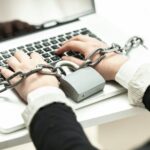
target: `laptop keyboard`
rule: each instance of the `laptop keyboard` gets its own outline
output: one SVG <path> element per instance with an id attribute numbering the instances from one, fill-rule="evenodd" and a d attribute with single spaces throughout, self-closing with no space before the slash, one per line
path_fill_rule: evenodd
<path id="1" fill-rule="evenodd" d="M 62 59 L 60 58 L 62 57 L 55 55 L 55 50 L 61 47 L 61 43 L 66 41 L 75 36 L 80 35 L 87 35 L 91 37 L 93 37 L 99 40 L 102 40 L 99 38 L 89 30 L 87 28 L 83 28 L 78 30 L 77 30 L 56 36 L 41 40 L 42 41 L 37 41 L 33 43 L 30 43 L 25 45 L 21 45 L 21 46 L 0 52 L 0 66 L 2 66 L 8 68 L 7 62 L 6 61 L 9 57 L 13 56 L 16 50 L 20 50 L 24 52 L 29 55 L 33 52 L 35 51 L 35 52 L 39 53 L 48 64 L 54 64 Z M 77 52 L 69 51 L 70 52 L 66 52 L 62 55 L 71 56 L 72 56 L 76 57 L 80 59 L 84 59 L 84 56 L 81 54 Z M 4 77 L 0 74 L 0 82 L 4 81 Z"/>

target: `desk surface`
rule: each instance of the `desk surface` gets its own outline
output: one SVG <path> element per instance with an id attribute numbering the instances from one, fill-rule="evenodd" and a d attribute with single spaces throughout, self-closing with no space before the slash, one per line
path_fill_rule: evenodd
<path id="1" fill-rule="evenodd" d="M 149 31 L 149 27 L 147 19 L 148 15 L 149 13 L 150 15 L 150 10 L 148 9 L 148 5 L 141 0 L 133 0 L 131 4 L 130 0 L 123 1 L 123 5 L 122 6 L 122 1 L 118 0 L 115 0 L 111 1 L 112 4 L 108 6 L 110 2 L 109 0 L 96 0 L 97 4 L 98 12 L 104 16 L 109 20 L 115 25 L 119 26 L 120 29 L 128 33 L 133 35 L 136 33 L 141 34 L 148 41 L 150 41 L 150 36 L 148 32 L 146 31 Z M 76 111 L 77 117 L 79 121 L 82 125 L 84 127 L 88 127 L 99 124 L 107 123 L 115 120 L 120 119 L 138 114 L 139 113 L 145 112 L 146 110 L 141 108 L 133 107 L 128 103 L 127 94 L 123 94 L 118 96 L 110 98 L 110 99 L 96 103 L 84 108 L 80 109 Z M 27 130 L 24 129 L 14 133 L 6 135 L 0 134 L 0 149 L 8 147 L 17 145 L 28 142 L 31 139 L 29 139 Z M 130 3 L 129 8 L 126 12 L 126 8 Z M 134 20 L 132 19 L 135 15 L 135 13 L 138 18 L 136 16 Z M 134 12 L 132 8 L 132 7 L 135 7 Z M 141 4 L 143 4 L 143 7 L 141 7 Z M 132 4 L 134 4 L 135 2 L 136 6 Z M 140 16 L 140 20 L 138 20 L 139 18 Z M 123 7 L 124 5 L 127 6 Z M 120 13 L 117 12 L 119 11 Z M 118 22 L 119 19 L 119 24 Z"/>
<path id="2" fill-rule="evenodd" d="M 146 111 L 145 109 L 140 108 L 129 105 L 127 97 L 127 94 L 123 94 L 110 98 L 110 99 L 99 102 L 78 110 L 76 112 L 78 120 L 82 125 L 84 127 L 89 127 L 94 125 L 106 123 L 116 120 L 132 116 Z M 30 141 L 27 130 L 25 129 L 19 131 L 8 135 L 0 134 L 0 149 L 17 145 L 25 143 L 29 141 Z"/>

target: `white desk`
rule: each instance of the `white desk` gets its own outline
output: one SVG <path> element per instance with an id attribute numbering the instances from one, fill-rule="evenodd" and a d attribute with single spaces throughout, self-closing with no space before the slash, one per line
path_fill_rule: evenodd
<path id="1" fill-rule="evenodd" d="M 84 127 L 89 127 L 95 125 L 106 123 L 116 120 L 124 118 L 138 114 L 146 111 L 145 109 L 132 107 L 133 106 L 129 105 L 126 94 L 122 94 L 122 95 L 117 96 L 104 101 L 99 102 L 84 108 L 80 109 L 77 112 L 76 110 L 77 117 L 79 121 L 82 125 Z M 5 148 L 29 142 L 30 140 L 28 133 L 26 129 L 25 129 L 14 133 L 6 135 L 0 134 L 0 149 Z"/>
<path id="2" fill-rule="evenodd" d="M 118 0 L 112 0 L 114 1 L 106 0 L 97 0 L 98 13 L 103 14 L 109 20 L 121 28 L 121 30 L 133 35 L 136 33 L 145 37 L 148 42 L 150 39 L 150 34 L 146 31 L 149 31 L 147 18 L 150 13 L 150 10 L 148 10 L 148 4 L 148 0 L 145 0 L 147 3 L 143 3 L 143 0 L 132 0 L 132 4 L 130 0 L 123 1 L 123 6 L 128 6 L 128 3 L 130 9 L 126 10 L 127 8 L 122 6 L 122 1 Z M 88 127 L 99 124 L 107 123 L 116 120 L 135 115 L 139 113 L 142 113 L 146 111 L 145 109 L 132 107 L 128 102 L 127 96 L 128 95 L 124 94 L 109 99 L 104 101 L 99 102 L 87 107 L 81 109 L 76 112 L 79 121 L 82 125 L 84 127 Z M 27 131 L 26 129 L 10 134 L 6 135 L 0 134 L 0 149 L 1 149 L 21 144 L 25 143 L 29 141 L 30 141 Z M 133 20 L 133 18 L 134 14 L 139 15 L 141 21 L 143 21 L 144 22 L 140 22 L 137 17 Z M 133 11 L 131 8 L 135 1 L 136 7 Z M 144 4 L 142 8 L 140 4 Z M 129 21 L 129 24 L 126 23 Z M 111 6 L 113 5 L 114 7 Z"/>

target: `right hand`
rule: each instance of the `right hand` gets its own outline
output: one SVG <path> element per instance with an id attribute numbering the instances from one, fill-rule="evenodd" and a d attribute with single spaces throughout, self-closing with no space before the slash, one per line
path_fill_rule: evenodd
<path id="1" fill-rule="evenodd" d="M 7 60 L 7 62 L 9 66 L 12 70 L 1 67 L 0 68 L 0 73 L 6 78 L 8 78 L 16 72 L 20 71 L 25 73 L 32 70 L 33 69 L 39 64 L 45 64 L 47 63 L 43 60 L 42 56 L 35 52 L 33 52 L 30 56 L 30 58 L 28 55 L 21 51 L 17 51 L 14 55 Z M 27 102 L 27 95 L 31 92 L 39 88 L 47 86 L 58 87 L 59 87 L 59 82 L 55 76 L 50 75 L 46 75 L 38 73 L 35 73 L 30 76 L 22 81 L 20 84 L 15 87 L 16 92 L 18 93 L 20 97 L 25 101 L 23 102 Z M 18 81 L 19 77 L 17 77 L 12 80 L 11 81 L 12 84 Z"/>
<path id="2" fill-rule="evenodd" d="M 68 41 L 63 44 L 62 47 L 59 48 L 56 53 L 59 54 L 61 54 L 67 51 L 74 51 L 79 52 L 85 56 L 86 59 L 94 50 L 95 50 L 99 48 L 107 48 L 108 46 L 107 44 L 98 40 L 94 38 L 93 38 L 86 36 L 81 35 L 74 37 Z M 128 59 L 126 56 L 121 55 L 114 52 L 112 52 L 107 54 L 106 58 L 103 59 L 95 68 L 104 78 L 106 80 L 115 80 L 115 77 L 120 68 Z M 73 62 L 79 65 L 80 65 L 84 62 L 83 61 L 74 57 L 66 56 L 63 57 L 63 59 L 66 60 Z M 96 54 L 93 59 L 93 62 L 98 56 L 99 58 L 99 54 Z"/>

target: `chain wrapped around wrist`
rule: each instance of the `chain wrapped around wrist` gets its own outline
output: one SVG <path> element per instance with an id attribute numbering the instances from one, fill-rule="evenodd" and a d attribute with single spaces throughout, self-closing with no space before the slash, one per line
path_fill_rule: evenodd
<path id="1" fill-rule="evenodd" d="M 95 50 L 85 59 L 83 64 L 79 67 L 81 68 L 89 66 L 94 67 L 98 64 L 105 58 L 107 53 L 114 52 L 119 54 L 128 55 L 128 54 L 131 50 L 140 46 L 140 45 L 144 47 L 145 49 L 149 49 L 144 45 L 144 42 L 142 38 L 135 36 L 133 37 L 128 40 L 123 48 L 121 48 L 121 46 L 115 43 L 113 43 L 110 47 L 106 48 L 99 48 Z M 96 54 L 99 54 L 99 56 L 93 63 L 92 59 Z"/>
<path id="2" fill-rule="evenodd" d="M 60 66 L 54 66 L 47 64 L 41 64 L 37 65 L 35 69 L 33 69 L 30 71 L 25 73 L 20 71 L 15 73 L 4 81 L 2 82 L 0 82 L 0 86 L 4 86 L 2 87 L 4 88 L 0 89 L 0 93 L 6 91 L 7 89 L 11 89 L 15 87 L 19 84 L 25 79 L 30 76 L 36 73 L 38 73 L 48 75 L 52 75 L 56 77 L 58 79 L 60 78 L 64 71 L 63 72 L 62 66 L 66 66 L 72 70 L 74 71 L 88 66 L 94 67 L 98 64 L 105 58 L 107 53 L 114 52 L 121 54 L 126 55 L 134 48 L 136 48 L 141 45 L 146 49 L 148 48 L 144 45 L 144 42 L 142 38 L 135 36 L 131 38 L 130 38 L 122 49 L 120 45 L 113 43 L 110 47 L 106 48 L 99 48 L 95 50 L 86 58 L 81 66 L 77 67 L 76 66 L 71 64 L 71 62 L 69 63 L 65 63 Z M 99 56 L 93 63 L 92 58 L 93 58 L 95 54 L 99 54 Z M 13 79 L 16 79 L 14 78 L 18 78 L 15 83 L 13 83 Z M 59 69 L 61 73 L 57 73 Z"/>

